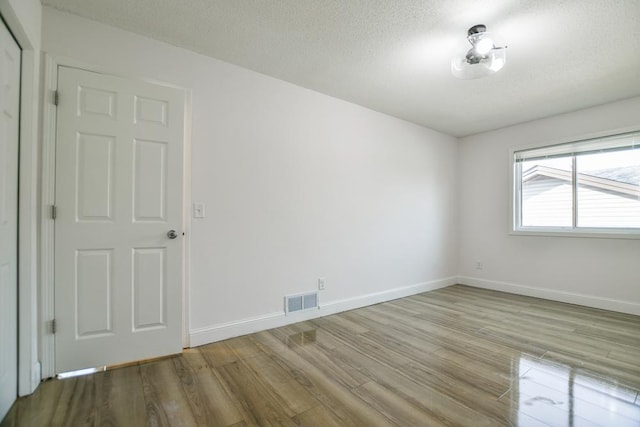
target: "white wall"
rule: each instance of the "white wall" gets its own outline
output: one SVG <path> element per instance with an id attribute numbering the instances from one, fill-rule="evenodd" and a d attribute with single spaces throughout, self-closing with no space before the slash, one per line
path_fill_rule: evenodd
<path id="1" fill-rule="evenodd" d="M 29 48 L 37 50 L 40 46 L 41 22 L 42 7 L 39 0 L 0 0 L 0 12 L 5 20 L 8 21 L 11 30 L 23 49 Z"/>
<path id="2" fill-rule="evenodd" d="M 460 139 L 459 164 L 460 249 L 459 268 L 462 282 L 480 286 L 640 314 L 640 240 L 563 237 L 538 237 L 510 235 L 510 194 L 511 166 L 509 150 L 579 138 L 584 135 L 629 127 L 640 127 L 640 97 L 523 124 Z M 475 268 L 477 260 L 483 263 L 482 271 Z"/>
<path id="3" fill-rule="evenodd" d="M 316 289 L 318 277 L 326 277 L 326 289 L 321 296 L 322 305 L 338 310 L 427 288 L 451 284 L 456 273 L 457 247 L 456 171 L 457 139 L 241 68 L 104 25 L 44 8 L 43 50 L 49 54 L 70 57 L 102 68 L 106 72 L 161 81 L 192 89 L 192 200 L 206 204 L 207 218 L 192 221 L 191 242 L 190 330 L 197 332 L 192 344 L 283 323 L 283 295 Z"/>

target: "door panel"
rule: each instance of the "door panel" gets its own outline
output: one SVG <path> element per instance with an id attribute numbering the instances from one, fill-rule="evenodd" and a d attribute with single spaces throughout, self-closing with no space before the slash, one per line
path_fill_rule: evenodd
<path id="1" fill-rule="evenodd" d="M 76 288 L 73 292 L 76 296 L 75 330 L 78 338 L 83 339 L 114 334 L 112 325 L 113 289 L 113 276 L 112 272 L 113 264 L 113 249 L 106 250 L 77 250 L 75 266 Z"/>
<path id="2" fill-rule="evenodd" d="M 0 19 L 0 422 L 4 417 L 17 396 L 17 213 L 18 191 L 18 147 L 19 111 L 20 49 Z"/>
<path id="3" fill-rule="evenodd" d="M 108 222 L 113 222 L 114 186 L 115 175 L 114 162 L 115 136 L 94 135 L 78 133 L 76 143 L 77 162 L 76 167 L 77 183 L 76 206 L 76 217 L 79 222 L 93 221 Z"/>
<path id="4" fill-rule="evenodd" d="M 184 91 L 61 66 L 58 75 L 59 104 L 57 114 L 56 163 L 55 278 L 56 346 L 56 372 L 60 372 L 122 363 L 181 352 L 182 337 L 182 206 Z M 168 230 L 177 230 L 177 238 L 169 239 Z"/>
<path id="5" fill-rule="evenodd" d="M 165 304 L 167 296 L 165 274 L 166 267 L 165 262 L 165 248 L 142 248 L 140 249 L 134 249 L 133 280 L 133 297 L 134 323 L 133 327 L 135 331 L 140 331 L 145 329 L 163 327 L 166 323 L 165 315 L 166 309 Z"/>
<path id="6" fill-rule="evenodd" d="M 135 149 L 134 156 L 134 221 L 138 222 L 153 221 L 167 222 L 165 216 L 167 196 L 167 142 L 135 140 L 134 145 Z"/>

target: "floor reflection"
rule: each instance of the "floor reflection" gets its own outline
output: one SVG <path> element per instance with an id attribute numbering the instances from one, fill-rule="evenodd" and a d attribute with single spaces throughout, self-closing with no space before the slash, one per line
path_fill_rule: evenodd
<path id="1" fill-rule="evenodd" d="M 290 347 L 304 345 L 314 343 L 316 342 L 316 329 L 306 331 L 290 335 L 286 339 L 286 344 Z"/>
<path id="2" fill-rule="evenodd" d="M 553 426 L 576 426 L 580 425 L 595 426 L 640 426 L 640 407 L 637 403 L 638 391 L 612 380 L 591 374 L 583 369 L 549 362 L 544 360 L 524 356 L 520 359 L 518 368 L 519 376 L 517 382 L 507 394 L 517 405 L 519 417 L 519 425 L 528 425 L 530 417 Z"/>

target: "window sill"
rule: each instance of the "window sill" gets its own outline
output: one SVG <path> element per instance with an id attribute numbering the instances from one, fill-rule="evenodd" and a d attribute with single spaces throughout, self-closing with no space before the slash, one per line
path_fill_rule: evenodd
<path id="1" fill-rule="evenodd" d="M 562 237 L 585 238 L 620 239 L 636 239 L 640 240 L 640 229 L 584 229 L 576 230 L 576 229 L 537 227 L 523 227 L 518 229 L 510 231 L 509 235 L 520 236 L 547 237 Z"/>

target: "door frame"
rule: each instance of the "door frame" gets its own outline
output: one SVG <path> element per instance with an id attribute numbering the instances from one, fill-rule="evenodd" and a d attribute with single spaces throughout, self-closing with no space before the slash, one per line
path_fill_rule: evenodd
<path id="1" fill-rule="evenodd" d="M 51 207 L 55 200 L 55 154 L 57 109 L 54 103 L 54 94 L 57 89 L 58 67 L 65 66 L 119 77 L 135 81 L 150 83 L 182 90 L 185 94 L 185 108 L 183 158 L 183 228 L 185 235 L 183 254 L 183 269 L 182 286 L 183 300 L 182 313 L 183 323 L 182 340 L 183 348 L 190 347 L 189 339 L 190 317 L 189 313 L 191 225 L 191 125 L 192 91 L 186 88 L 137 76 L 124 75 L 107 69 L 82 62 L 68 57 L 44 54 L 44 65 L 43 104 L 41 170 L 41 235 L 40 272 L 41 276 L 40 309 L 40 350 L 41 374 L 43 379 L 53 377 L 55 373 L 55 336 L 52 332 L 52 321 L 55 315 L 54 304 L 55 285 L 54 280 L 54 249 L 55 245 L 54 222 L 51 216 Z"/>
<path id="2" fill-rule="evenodd" d="M 18 13 L 9 1 L 0 3 L 0 13 L 7 27 L 17 41 L 21 49 L 21 55 L 19 129 L 18 228 L 18 360 L 18 396 L 31 394 L 37 387 L 41 378 L 40 364 L 38 360 L 38 229 L 38 165 L 39 105 L 38 98 L 40 83 L 40 38 L 39 28 L 34 34 L 26 26 L 25 17 Z"/>

